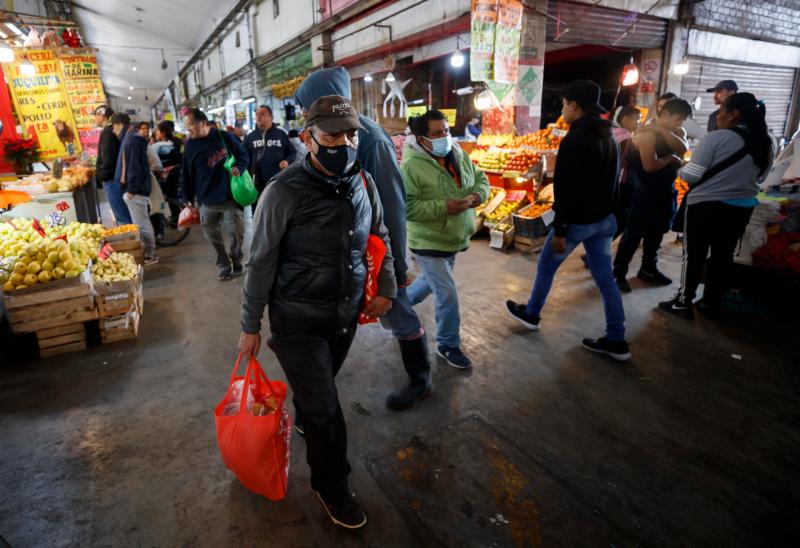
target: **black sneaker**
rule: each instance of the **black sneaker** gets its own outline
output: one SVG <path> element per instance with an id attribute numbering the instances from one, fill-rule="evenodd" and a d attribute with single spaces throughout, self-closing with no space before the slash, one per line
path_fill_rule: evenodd
<path id="1" fill-rule="evenodd" d="M 358 529 L 364 526 L 367 521 L 366 515 L 352 493 L 341 495 L 327 495 L 317 492 L 318 497 L 333 523 L 339 526 L 349 529 Z"/>
<path id="2" fill-rule="evenodd" d="M 588 338 L 583 340 L 583 346 L 592 352 L 606 355 L 618 361 L 623 362 L 630 360 L 631 355 L 628 343 L 625 341 L 611 341 L 604 337 L 596 339 L 590 339 Z"/>
<path id="3" fill-rule="evenodd" d="M 621 293 L 631 293 L 632 289 L 631 285 L 625 277 L 616 277 L 615 280 L 616 284 L 619 289 Z"/>
<path id="4" fill-rule="evenodd" d="M 437 354 L 448 362 L 448 364 L 457 369 L 469 369 L 471 366 L 471 361 L 458 347 L 450 347 L 438 346 L 437 350 Z"/>
<path id="5" fill-rule="evenodd" d="M 656 269 L 649 271 L 643 268 L 637 273 L 637 277 L 642 280 L 654 284 L 667 286 L 672 284 L 672 279 L 671 279 Z"/>
<path id="6" fill-rule="evenodd" d="M 221 281 L 227 281 L 232 279 L 232 274 L 231 269 L 232 268 L 228 267 L 227 268 L 223 268 L 219 270 L 218 276 L 218 280 Z"/>
<path id="7" fill-rule="evenodd" d="M 233 261 L 232 265 L 232 275 L 233 277 L 237 277 L 242 275 L 244 271 L 244 268 L 241 262 Z"/>
<path id="8" fill-rule="evenodd" d="M 685 302 L 678 296 L 677 296 L 671 300 L 659 303 L 658 308 L 665 311 L 690 320 L 694 319 L 694 313 L 693 304 Z"/>
<path id="9" fill-rule="evenodd" d="M 526 305 L 509 300 L 506 303 L 507 312 L 519 323 L 528 329 L 534 331 L 539 330 L 540 317 L 537 315 L 528 314 Z"/>

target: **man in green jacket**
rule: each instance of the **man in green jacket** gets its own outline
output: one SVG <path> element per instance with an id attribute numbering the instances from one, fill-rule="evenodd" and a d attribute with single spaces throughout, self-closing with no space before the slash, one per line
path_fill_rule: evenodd
<path id="1" fill-rule="evenodd" d="M 475 213 L 473 209 L 489 197 L 489 185 L 486 175 L 475 167 L 466 153 L 453 143 L 446 117 L 438 110 L 429 110 L 424 115 L 409 119 L 409 126 L 415 138 L 407 140 L 401 167 L 407 194 L 406 209 L 409 247 L 415 255 L 422 274 L 407 290 L 412 306 L 420 303 L 432 293 L 435 297 L 435 312 L 437 328 L 437 354 L 455 368 L 468 369 L 472 362 L 461 350 L 459 333 L 460 321 L 457 290 L 453 274 L 456 253 L 467 249 L 475 228 Z"/>

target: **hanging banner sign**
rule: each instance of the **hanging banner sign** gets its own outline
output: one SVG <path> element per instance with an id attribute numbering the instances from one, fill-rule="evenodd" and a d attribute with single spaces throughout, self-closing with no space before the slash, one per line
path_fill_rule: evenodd
<path id="1" fill-rule="evenodd" d="M 520 48 L 523 7 L 521 0 L 499 0 L 497 24 L 495 32 L 494 55 L 494 80 L 499 83 L 517 84 Z"/>
<path id="2" fill-rule="evenodd" d="M 494 59 L 495 35 L 498 13 L 498 0 L 472 0 L 471 17 L 470 69 L 470 76 L 472 81 L 486 81 L 494 79 L 493 63 Z"/>
<path id="3" fill-rule="evenodd" d="M 25 137 L 35 139 L 38 143 L 41 160 L 45 160 L 78 155 L 82 149 L 78 138 L 74 116 L 66 92 L 58 61 L 53 50 L 41 49 L 15 50 L 15 60 L 3 66 L 16 110 Z M 35 66 L 35 73 L 29 76 L 23 74 L 22 65 L 29 62 Z"/>
<path id="4" fill-rule="evenodd" d="M 90 51 L 83 53 L 60 53 L 59 58 L 61 72 L 64 78 L 65 87 L 73 112 L 81 144 L 88 155 L 96 156 L 101 128 L 95 127 L 95 120 L 94 113 L 97 108 L 106 104 L 106 98 L 99 72 L 96 55 Z"/>

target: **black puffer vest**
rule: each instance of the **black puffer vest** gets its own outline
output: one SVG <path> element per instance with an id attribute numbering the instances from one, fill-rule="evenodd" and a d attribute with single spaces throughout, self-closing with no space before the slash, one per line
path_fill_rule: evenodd
<path id="1" fill-rule="evenodd" d="M 305 161 L 288 167 L 275 178 L 271 184 L 286 185 L 298 198 L 297 207 L 281 241 L 275 282 L 270 295 L 270 311 L 303 331 L 320 332 L 345 331 L 361 310 L 366 274 L 364 256 L 372 222 L 372 208 L 358 165 L 343 177 L 327 178 L 322 176 Z"/>

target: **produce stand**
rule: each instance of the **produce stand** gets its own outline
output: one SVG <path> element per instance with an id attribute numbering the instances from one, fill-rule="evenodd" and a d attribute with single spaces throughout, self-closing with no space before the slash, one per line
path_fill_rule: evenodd
<path id="1" fill-rule="evenodd" d="M 137 274 L 133 279 L 107 283 L 96 283 L 96 302 L 98 310 L 100 331 L 103 344 L 107 344 L 124 340 L 135 339 L 138 335 L 139 324 L 143 310 L 143 268 L 139 266 Z"/>
<path id="2" fill-rule="evenodd" d="M 114 251 L 128 253 L 132 255 L 137 264 L 141 265 L 144 261 L 144 247 L 140 237 L 140 232 L 137 230 L 130 231 L 104 237 L 104 243 L 108 243 L 112 247 Z"/>
<path id="3" fill-rule="evenodd" d="M 59 209 L 65 223 L 76 222 L 97 223 L 98 201 L 93 169 L 79 165 L 65 168 L 60 179 L 49 172 L 42 172 L 24 176 L 0 184 L 3 190 L 14 190 L 27 193 L 31 198 L 30 202 L 18 205 L 1 215 L 5 218 L 44 218 L 56 210 L 56 205 L 67 204 Z"/>

